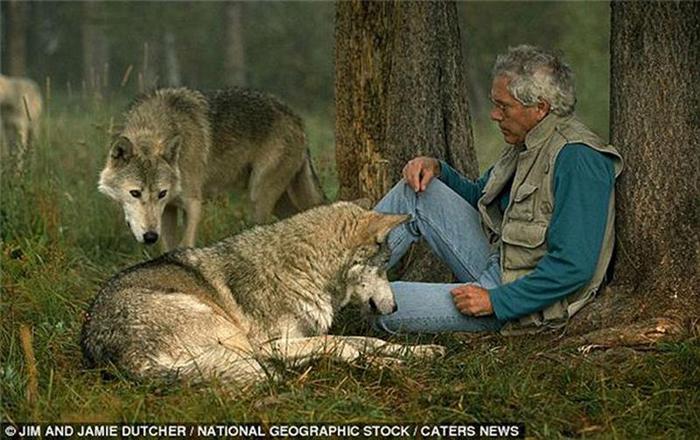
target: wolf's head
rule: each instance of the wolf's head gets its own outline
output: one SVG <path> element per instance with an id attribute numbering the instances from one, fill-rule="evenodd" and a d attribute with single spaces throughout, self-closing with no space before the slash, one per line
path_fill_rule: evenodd
<path id="1" fill-rule="evenodd" d="M 177 165 L 181 141 L 179 135 L 158 145 L 152 145 L 160 142 L 147 137 L 132 140 L 121 135 L 112 145 L 106 166 L 101 173 L 98 185 L 98 190 L 122 205 L 125 215 L 125 219 L 137 241 L 148 244 L 157 242 L 161 232 L 161 218 L 166 204 L 180 193 L 180 173 Z"/>
<path id="2" fill-rule="evenodd" d="M 387 314 L 396 311 L 396 305 L 387 276 L 387 266 L 390 255 L 390 251 L 387 240 L 390 230 L 409 219 L 410 215 L 387 215 L 372 211 L 366 211 L 359 219 L 354 236 L 355 245 L 350 266 L 346 276 L 347 296 L 349 300 L 360 304 L 372 313 Z"/>

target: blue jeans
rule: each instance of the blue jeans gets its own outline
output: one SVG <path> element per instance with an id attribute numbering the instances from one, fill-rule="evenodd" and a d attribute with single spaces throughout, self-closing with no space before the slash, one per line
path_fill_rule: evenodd
<path id="1" fill-rule="evenodd" d="M 433 333 L 455 331 L 465 332 L 498 331 L 504 323 L 493 315 L 485 317 L 474 317 L 461 314 L 453 303 L 450 289 L 469 283 L 476 283 L 487 289 L 501 285 L 501 276 L 498 251 L 489 244 L 481 227 L 479 214 L 471 205 L 438 179 L 433 179 L 424 192 L 416 193 L 402 180 L 376 205 L 375 210 L 384 213 L 407 213 L 412 215 L 411 221 L 396 228 L 389 235 L 389 246 L 392 252 L 389 265 L 394 266 L 414 242 L 424 239 L 435 254 L 448 265 L 460 283 L 454 284 L 411 282 L 392 282 L 391 286 L 398 309 L 395 313 L 376 317 L 373 322 L 375 328 L 391 333 Z"/>

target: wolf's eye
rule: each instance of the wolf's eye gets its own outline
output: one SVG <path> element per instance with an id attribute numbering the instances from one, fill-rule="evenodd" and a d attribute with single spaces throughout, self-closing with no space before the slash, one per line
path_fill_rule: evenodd
<path id="1" fill-rule="evenodd" d="M 167 192 L 167 190 L 163 190 L 159 192 L 158 197 L 160 199 L 164 198 L 166 196 Z"/>
<path id="2" fill-rule="evenodd" d="M 134 198 L 140 198 L 141 196 L 141 191 L 137 190 L 131 190 L 130 193 Z"/>

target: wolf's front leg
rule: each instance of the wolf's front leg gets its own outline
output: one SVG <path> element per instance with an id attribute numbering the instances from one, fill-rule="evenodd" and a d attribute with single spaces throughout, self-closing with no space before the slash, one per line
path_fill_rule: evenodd
<path id="1" fill-rule="evenodd" d="M 290 363 L 294 365 L 301 365 L 315 358 L 326 356 L 331 356 L 347 362 L 355 359 L 360 356 L 360 352 L 356 347 L 351 344 L 346 344 L 332 336 L 318 336 L 316 337 L 306 337 L 274 340 L 260 347 L 258 355 L 263 358 L 279 359 Z"/>
<path id="2" fill-rule="evenodd" d="M 419 358 L 430 358 L 445 355 L 445 348 L 440 345 L 429 344 L 417 345 L 408 345 L 391 343 L 381 339 L 377 338 L 358 336 L 333 336 L 333 338 L 340 339 L 346 344 L 351 344 L 364 353 L 375 356 L 394 357 L 400 357 L 413 356 Z"/>
<path id="3" fill-rule="evenodd" d="M 161 232 L 162 238 L 161 242 L 163 251 L 166 252 L 172 250 L 177 244 L 177 218 L 178 208 L 174 205 L 167 205 L 164 210 L 161 223 Z"/>
<path id="4" fill-rule="evenodd" d="M 339 360 L 347 362 L 353 361 L 366 354 L 370 363 L 382 365 L 389 363 L 400 362 L 396 357 L 415 356 L 422 358 L 439 356 L 444 354 L 444 347 L 437 345 L 424 345 L 410 346 L 390 343 L 377 338 L 327 335 L 321 336 L 304 338 L 282 339 L 270 342 L 261 348 L 260 355 L 264 357 L 277 358 L 297 364 L 302 364 L 318 357 L 325 356 L 330 356 Z"/>
<path id="5" fill-rule="evenodd" d="M 197 228 L 200 220 L 202 203 L 201 199 L 191 198 L 185 198 L 183 201 L 183 205 L 185 213 L 185 228 L 180 246 L 185 247 L 192 247 L 195 245 Z"/>

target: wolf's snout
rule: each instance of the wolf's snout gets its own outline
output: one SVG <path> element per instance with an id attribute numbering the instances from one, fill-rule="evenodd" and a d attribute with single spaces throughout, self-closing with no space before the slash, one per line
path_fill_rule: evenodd
<path id="1" fill-rule="evenodd" d="M 144 232 L 143 237 L 144 243 L 148 244 L 152 244 L 156 243 L 159 237 L 158 233 L 151 231 L 149 231 L 145 233 Z"/>
<path id="2" fill-rule="evenodd" d="M 376 314 L 382 315 L 394 313 L 399 309 L 396 303 L 392 301 L 390 307 L 388 302 L 380 300 L 380 305 L 378 305 L 374 298 L 369 298 L 368 305 L 371 313 Z"/>

